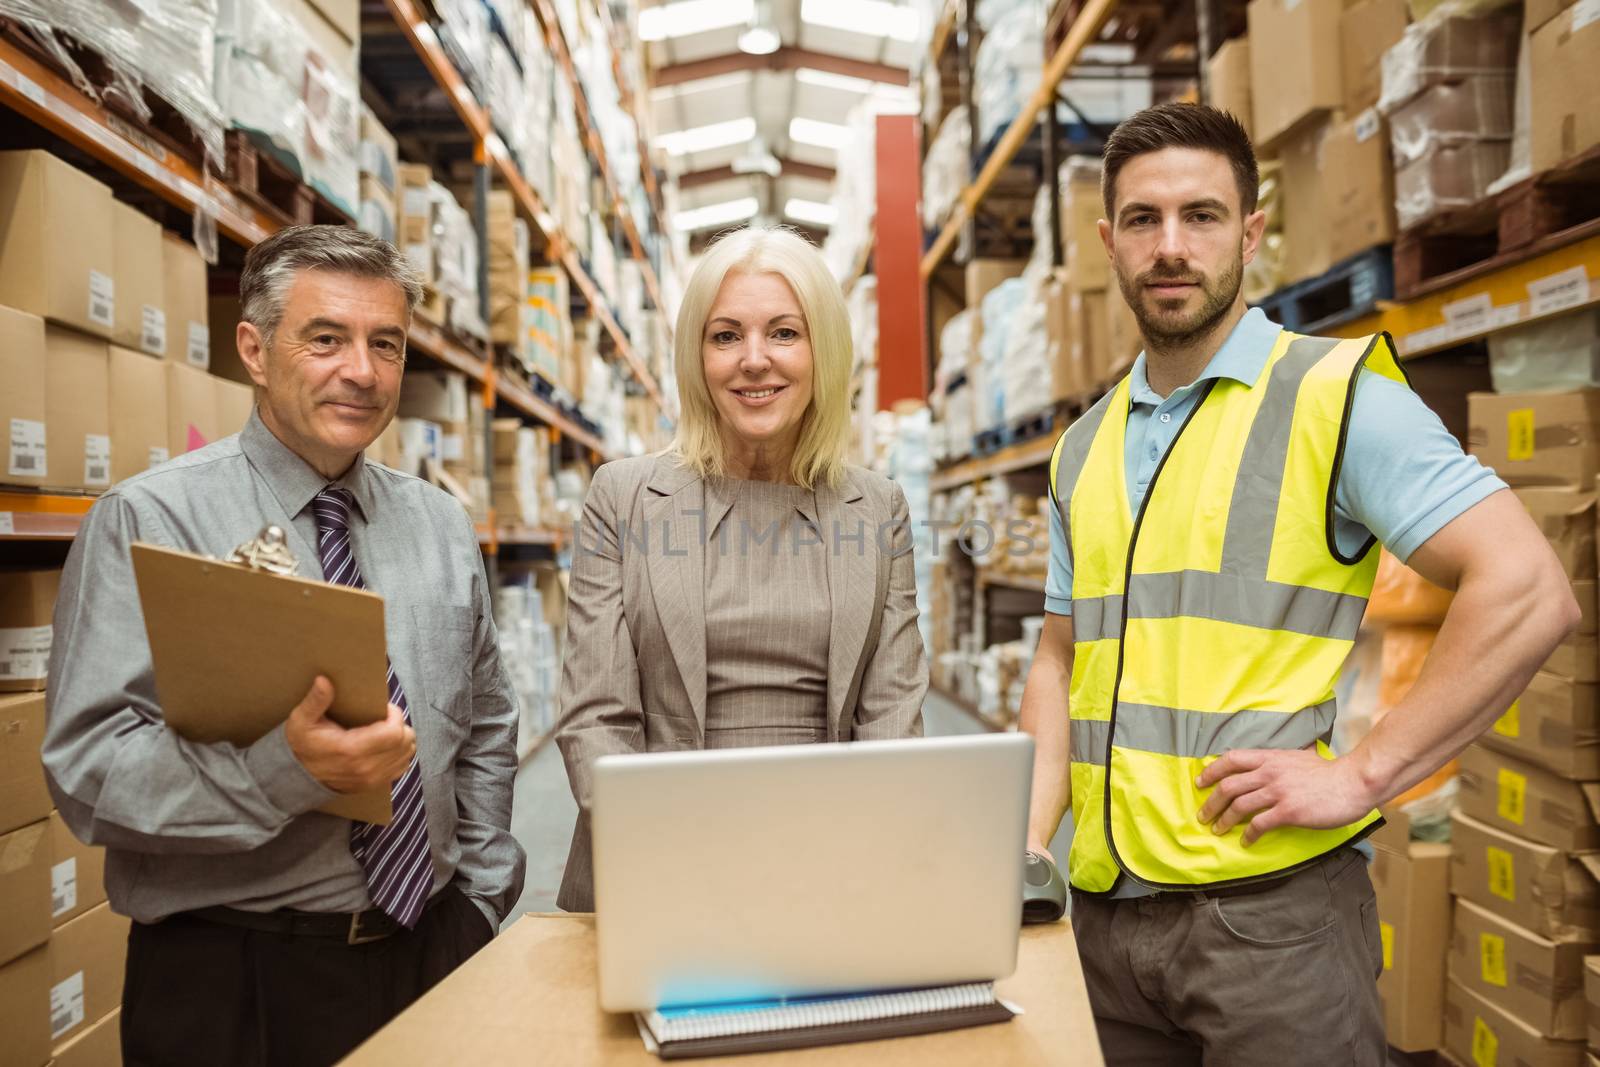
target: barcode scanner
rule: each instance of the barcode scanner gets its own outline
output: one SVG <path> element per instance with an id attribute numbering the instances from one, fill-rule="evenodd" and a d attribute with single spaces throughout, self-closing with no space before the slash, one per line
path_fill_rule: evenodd
<path id="1" fill-rule="evenodd" d="M 1030 850 L 1025 852 L 1022 917 L 1023 923 L 1045 923 L 1060 920 L 1067 911 L 1067 887 L 1057 867 L 1049 858 Z"/>

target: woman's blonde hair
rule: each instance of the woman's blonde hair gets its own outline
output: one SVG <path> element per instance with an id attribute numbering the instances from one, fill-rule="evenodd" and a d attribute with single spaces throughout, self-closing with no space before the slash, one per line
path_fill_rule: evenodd
<path id="1" fill-rule="evenodd" d="M 836 485 L 842 477 L 849 443 L 849 379 L 853 362 L 853 344 L 843 292 L 816 248 L 789 229 L 749 227 L 720 237 L 707 251 L 687 283 L 677 318 L 674 345 L 675 369 L 682 411 L 671 451 L 704 478 L 725 474 L 725 444 L 718 427 L 720 420 L 705 377 L 703 349 L 705 324 L 724 280 L 731 273 L 774 273 L 786 280 L 798 300 L 809 336 L 813 358 L 812 399 L 803 416 L 798 443 L 791 463 L 790 476 L 800 486 Z"/>

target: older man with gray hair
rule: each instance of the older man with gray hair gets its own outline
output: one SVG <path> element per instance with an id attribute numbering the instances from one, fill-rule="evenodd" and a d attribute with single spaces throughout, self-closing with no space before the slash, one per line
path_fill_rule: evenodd
<path id="1" fill-rule="evenodd" d="M 60 814 L 81 839 L 108 847 L 106 882 L 112 908 L 132 918 L 121 1032 L 129 1064 L 328 1064 L 338 1059 L 490 940 L 521 890 L 526 857 L 509 832 L 518 709 L 502 669 L 476 534 L 459 504 L 426 483 L 366 461 L 363 454 L 395 414 L 404 367 L 408 322 L 422 289 L 401 255 L 389 243 L 345 227 L 305 226 L 283 230 L 249 251 L 242 279 L 238 351 L 255 384 L 257 408 L 241 432 L 121 483 L 96 502 L 69 554 L 56 613 L 44 762 Z M 382 595 L 390 661 L 388 720 L 348 730 L 326 718 L 333 686 L 320 677 L 279 727 L 248 747 L 187 741 L 164 726 L 128 551 L 135 540 L 221 557 L 271 523 L 283 528 L 303 572 Z M 388 787 L 396 817 L 385 827 L 317 812 L 336 795 Z"/>

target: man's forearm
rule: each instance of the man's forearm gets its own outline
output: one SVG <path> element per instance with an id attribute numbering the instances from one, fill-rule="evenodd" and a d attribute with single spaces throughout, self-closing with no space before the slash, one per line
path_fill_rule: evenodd
<path id="1" fill-rule="evenodd" d="M 1028 828 L 1028 844 L 1030 848 L 1048 847 L 1070 805 L 1070 727 L 1066 697 L 1071 671 L 1046 650 L 1041 643 L 1025 687 L 1020 714 L 1020 728 L 1034 737 L 1035 751 Z"/>
<path id="2" fill-rule="evenodd" d="M 1577 623 L 1578 613 L 1566 578 L 1553 557 L 1541 561 L 1533 581 L 1514 569 L 1485 568 L 1464 576 L 1434 645 L 1413 688 L 1397 706 L 1389 711 L 1349 756 L 1380 804 L 1407 790 L 1455 756 L 1493 724 Z"/>

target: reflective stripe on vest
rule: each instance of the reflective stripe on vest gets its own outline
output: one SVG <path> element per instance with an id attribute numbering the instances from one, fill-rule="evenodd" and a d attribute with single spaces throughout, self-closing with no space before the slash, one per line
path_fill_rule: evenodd
<path id="1" fill-rule="evenodd" d="M 1074 652 L 1070 701 L 1071 786 L 1076 828 L 1068 869 L 1073 886 L 1089 892 L 1110 892 L 1123 872 L 1159 888 L 1195 888 L 1248 881 L 1292 870 L 1358 835 L 1376 821 L 1377 813 L 1332 831 L 1282 827 L 1244 849 L 1241 826 L 1219 837 L 1195 818 L 1206 796 L 1193 782 L 1210 758 L 1241 748 L 1316 749 L 1327 758 L 1335 709 L 1333 686 L 1359 626 L 1377 565 L 1370 544 L 1346 558 L 1333 539 L 1333 498 L 1355 382 L 1362 368 L 1406 382 L 1387 336 L 1344 341 L 1283 333 L 1254 384 L 1222 379 L 1209 383 L 1152 478 L 1137 516 L 1128 499 L 1123 451 L 1131 386 L 1124 380 L 1061 436 L 1051 458 L 1050 485 L 1072 558 Z"/>

